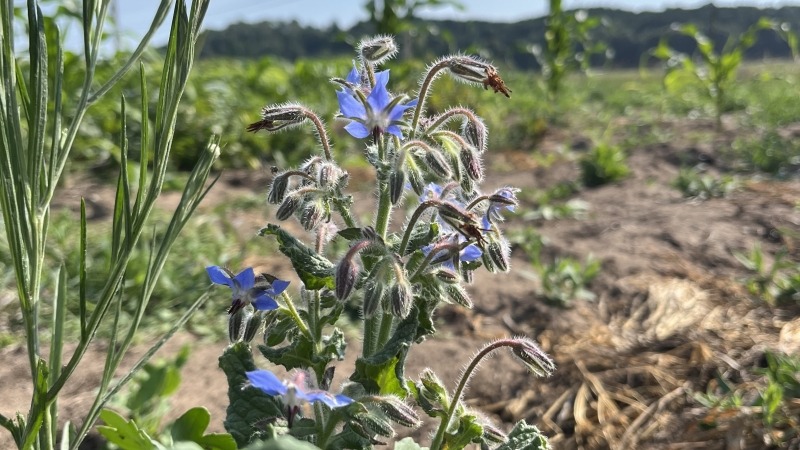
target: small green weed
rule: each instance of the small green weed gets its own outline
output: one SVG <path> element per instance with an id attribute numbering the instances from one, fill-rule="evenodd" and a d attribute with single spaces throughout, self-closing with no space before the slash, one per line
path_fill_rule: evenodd
<path id="1" fill-rule="evenodd" d="M 784 248 L 776 253 L 772 264 L 768 268 L 761 246 L 756 243 L 748 255 L 736 251 L 734 255 L 753 275 L 745 279 L 745 285 L 750 293 L 773 305 L 800 304 L 800 266 L 787 258 L 789 252 Z"/>
<path id="2" fill-rule="evenodd" d="M 672 185 L 682 192 L 685 197 L 693 198 L 703 200 L 711 198 L 721 198 L 725 197 L 739 187 L 739 182 L 733 176 L 725 175 L 716 178 L 708 174 L 702 172 L 696 168 L 682 168 Z"/>
<path id="3" fill-rule="evenodd" d="M 796 140 L 784 139 L 776 131 L 769 131 L 763 137 L 755 139 L 737 139 L 732 146 L 732 155 L 735 160 L 744 170 L 764 172 L 780 178 L 788 177 L 800 167 L 800 144 Z"/>
<path id="4" fill-rule="evenodd" d="M 627 157 L 624 151 L 620 147 L 606 143 L 600 143 L 580 159 L 581 177 L 584 184 L 590 187 L 594 187 L 621 180 L 629 175 L 630 170 L 627 164 Z"/>

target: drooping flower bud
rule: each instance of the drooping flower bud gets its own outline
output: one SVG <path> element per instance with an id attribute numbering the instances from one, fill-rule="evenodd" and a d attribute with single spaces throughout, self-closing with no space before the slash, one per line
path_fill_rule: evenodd
<path id="1" fill-rule="evenodd" d="M 383 281 L 376 281 L 367 285 L 364 292 L 363 308 L 363 314 L 365 318 L 369 318 L 373 316 L 381 303 L 385 293 L 386 287 Z"/>
<path id="2" fill-rule="evenodd" d="M 399 398 L 391 396 L 386 396 L 384 397 L 380 397 L 376 402 L 383 412 L 393 421 L 399 424 L 407 427 L 414 428 L 421 424 L 421 420 L 414 410 Z"/>
<path id="3" fill-rule="evenodd" d="M 373 414 L 365 413 L 356 415 L 355 418 L 364 428 L 371 432 L 371 436 L 376 434 L 380 436 L 391 438 L 394 437 L 395 433 L 390 423 L 377 415 Z"/>
<path id="4" fill-rule="evenodd" d="M 460 154 L 460 158 L 468 176 L 473 180 L 479 182 L 483 181 L 483 167 L 479 156 L 474 149 L 467 147 L 462 147 Z"/>
<path id="5" fill-rule="evenodd" d="M 472 223 L 475 219 L 472 213 L 448 201 L 438 203 L 437 208 L 439 213 L 444 219 L 448 219 L 460 222 Z"/>
<path id="6" fill-rule="evenodd" d="M 499 92 L 504 94 L 506 97 L 510 97 L 511 90 L 506 87 L 502 79 L 499 75 L 495 67 L 475 57 L 467 56 L 455 56 L 448 59 L 448 68 L 452 75 L 458 80 L 469 83 L 479 83 L 483 85 L 485 89 L 492 88 L 495 93 Z"/>
<path id="7" fill-rule="evenodd" d="M 435 273 L 436 278 L 443 282 L 447 284 L 456 284 L 460 281 L 461 277 L 455 271 L 445 268 L 439 268 Z"/>
<path id="8" fill-rule="evenodd" d="M 405 170 L 401 169 L 392 171 L 389 177 L 389 181 L 390 199 L 393 205 L 398 203 L 402 196 L 405 190 L 406 176 Z"/>
<path id="9" fill-rule="evenodd" d="M 486 252 L 492 261 L 499 270 L 504 272 L 508 272 L 510 268 L 510 248 L 504 238 L 500 240 L 493 240 L 487 245 Z"/>
<path id="10" fill-rule="evenodd" d="M 240 340 L 245 323 L 249 318 L 250 313 L 242 308 L 229 315 L 228 332 L 229 342 L 234 343 Z"/>
<path id="11" fill-rule="evenodd" d="M 484 421 L 480 424 L 483 430 L 483 434 L 482 435 L 483 439 L 491 443 L 500 444 L 504 443 L 508 440 L 508 436 L 501 430 L 493 424 Z"/>
<path id="12" fill-rule="evenodd" d="M 275 176 L 272 182 L 267 198 L 267 202 L 270 204 L 276 204 L 280 203 L 283 199 L 286 193 L 288 186 L 289 177 L 283 174 L 280 174 Z"/>
<path id="13" fill-rule="evenodd" d="M 487 139 L 488 133 L 485 125 L 481 119 L 476 116 L 473 121 L 469 118 L 465 118 L 462 124 L 462 134 L 467 142 L 475 148 L 480 153 L 485 152 L 487 147 Z"/>
<path id="14" fill-rule="evenodd" d="M 424 161 L 432 173 L 443 179 L 448 179 L 452 176 L 452 171 L 447 160 L 439 150 L 431 148 L 424 153 Z"/>
<path id="15" fill-rule="evenodd" d="M 323 189 L 328 189 L 337 185 L 339 178 L 343 175 L 343 171 L 335 163 L 325 162 L 319 165 L 317 175 L 317 182 L 319 187 Z"/>
<path id="16" fill-rule="evenodd" d="M 405 318 L 410 312 L 413 305 L 413 301 L 414 299 L 411 287 L 405 280 L 398 282 L 392 286 L 390 293 L 390 307 L 393 315 L 400 318 Z"/>
<path id="17" fill-rule="evenodd" d="M 306 120 L 305 109 L 299 105 L 295 104 L 285 104 L 281 105 L 271 105 L 262 109 L 262 118 L 257 122 L 253 123 L 248 126 L 247 131 L 256 132 L 263 129 L 264 130 L 272 132 L 291 126 L 300 124 Z"/>
<path id="18" fill-rule="evenodd" d="M 305 204 L 300 215 L 300 222 L 307 231 L 315 230 L 325 216 L 324 208 L 320 201 L 312 201 Z"/>
<path id="19" fill-rule="evenodd" d="M 380 64 L 391 58 L 396 54 L 398 49 L 394 40 L 391 36 L 379 36 L 364 40 L 359 43 L 358 50 L 363 60 L 376 65 Z"/>
<path id="20" fill-rule="evenodd" d="M 514 355 L 530 370 L 536 375 L 542 377 L 550 376 L 555 371 L 555 364 L 551 358 L 532 341 L 526 338 L 513 339 L 514 344 L 511 348 Z"/>
<path id="21" fill-rule="evenodd" d="M 453 284 L 446 286 L 445 291 L 449 299 L 458 304 L 468 309 L 472 309 L 473 303 L 466 291 L 460 285 L 456 284 Z"/>
<path id="22" fill-rule="evenodd" d="M 276 212 L 276 218 L 281 221 L 288 219 L 300 206 L 302 202 L 300 196 L 294 193 L 290 193 L 290 194 L 286 196 Z"/>
<path id="23" fill-rule="evenodd" d="M 409 169 L 408 172 L 409 183 L 416 194 L 420 196 L 424 194 L 425 188 L 425 182 L 422 173 L 417 169 Z"/>
<path id="24" fill-rule="evenodd" d="M 335 278 L 335 294 L 338 299 L 342 301 L 346 300 L 349 296 L 355 284 L 358 274 L 358 268 L 351 258 L 344 257 L 336 267 Z"/>
<path id="25" fill-rule="evenodd" d="M 263 322 L 263 316 L 261 312 L 257 312 L 249 316 L 246 322 L 242 338 L 243 342 L 251 342 L 255 337 L 260 329 Z"/>

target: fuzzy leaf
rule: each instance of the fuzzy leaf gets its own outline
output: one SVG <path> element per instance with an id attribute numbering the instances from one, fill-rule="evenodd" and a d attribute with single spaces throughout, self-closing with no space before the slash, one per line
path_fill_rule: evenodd
<path id="1" fill-rule="evenodd" d="M 275 236 L 279 245 L 279 250 L 291 260 L 294 269 L 298 276 L 303 282 L 306 288 L 310 290 L 319 290 L 325 288 L 334 289 L 334 264 L 305 245 L 300 241 L 276 225 L 269 224 L 258 232 L 260 236 Z"/>
<path id="2" fill-rule="evenodd" d="M 496 450 L 550 450 L 551 447 L 547 438 L 536 426 L 527 424 L 524 420 L 517 422 L 517 423 L 509 434 L 507 442 L 499 446 Z"/>
<path id="3" fill-rule="evenodd" d="M 477 417 L 473 415 L 467 414 L 460 417 L 457 430 L 453 433 L 446 433 L 441 447 L 450 450 L 459 450 L 464 448 L 471 443 L 475 443 L 480 442 L 480 439 L 483 434 L 483 428 L 477 421 Z M 523 450 L 515 448 L 515 450 Z"/>
<path id="4" fill-rule="evenodd" d="M 139 450 L 156 449 L 157 446 L 144 430 L 139 429 L 133 420 L 127 421 L 122 416 L 111 410 L 105 409 L 100 414 L 100 418 L 106 425 L 97 426 L 97 431 L 110 442 L 116 445 L 123 450 Z"/>
<path id="5" fill-rule="evenodd" d="M 290 344 L 280 348 L 274 348 L 262 345 L 258 347 L 262 354 L 271 362 L 282 366 L 289 370 L 296 368 L 313 368 L 315 372 L 321 374 L 333 359 L 343 360 L 346 343 L 343 333 L 339 329 L 334 329 L 333 333 L 323 339 L 324 346 L 319 353 L 315 353 L 315 345 L 304 335 L 297 334 Z"/>
<path id="6" fill-rule="evenodd" d="M 416 337 L 418 326 L 416 308 L 410 315 L 399 324 L 392 336 L 380 352 L 366 358 L 359 358 L 356 362 L 356 369 L 350 380 L 361 384 L 368 392 L 383 395 L 396 395 L 403 398 L 407 395 L 404 376 L 404 363 L 409 347 Z"/>
<path id="7" fill-rule="evenodd" d="M 370 440 L 362 436 L 353 430 L 350 425 L 345 425 L 342 432 L 332 437 L 326 447 L 329 450 L 360 449 L 373 448 Z"/>
<path id="8" fill-rule="evenodd" d="M 243 342 L 238 342 L 227 347 L 219 359 L 219 365 L 225 373 L 228 381 L 228 390 L 229 404 L 224 425 L 226 429 L 233 437 L 239 447 L 243 447 L 260 435 L 258 430 L 252 426 L 262 420 L 284 416 L 280 404 L 272 397 L 255 388 L 250 387 L 242 389 L 248 382 L 245 372 L 256 370 L 249 345 Z"/>

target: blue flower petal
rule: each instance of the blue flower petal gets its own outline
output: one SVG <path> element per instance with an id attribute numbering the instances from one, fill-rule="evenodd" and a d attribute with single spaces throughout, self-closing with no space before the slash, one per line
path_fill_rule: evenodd
<path id="1" fill-rule="evenodd" d="M 387 107 L 391 100 L 388 92 L 385 86 L 385 83 L 382 84 L 378 82 L 376 74 L 376 84 L 367 98 L 367 102 L 375 113 L 382 111 Z M 388 72 L 386 78 L 388 81 Z"/>
<path id="2" fill-rule="evenodd" d="M 233 282 L 234 285 L 238 286 L 239 289 L 243 290 L 247 290 L 252 289 L 255 283 L 255 276 L 254 272 L 252 268 L 247 268 L 242 271 L 234 277 Z"/>
<path id="3" fill-rule="evenodd" d="M 264 311 L 268 311 L 273 310 L 278 308 L 278 303 L 271 297 L 265 292 L 261 292 L 254 298 L 252 302 L 253 306 L 256 310 Z"/>
<path id="4" fill-rule="evenodd" d="M 351 94 L 345 91 L 337 91 L 337 97 L 342 115 L 348 118 L 353 118 L 366 119 L 366 110 L 363 104 Z"/>
<path id="5" fill-rule="evenodd" d="M 305 400 L 311 403 L 313 403 L 318 401 L 323 403 L 332 408 L 336 408 L 348 405 L 354 401 L 350 398 L 341 394 L 335 396 L 329 393 L 322 391 L 313 391 L 305 394 Z"/>
<path id="6" fill-rule="evenodd" d="M 356 138 L 364 138 L 368 137 L 371 133 L 369 129 L 363 124 L 359 122 L 353 121 L 344 127 L 347 132 Z"/>
<path id="7" fill-rule="evenodd" d="M 228 274 L 225 270 L 218 266 L 209 266 L 205 268 L 211 281 L 216 284 L 225 285 L 231 287 L 232 285 L 232 281 Z"/>
<path id="8" fill-rule="evenodd" d="M 402 132 L 399 126 L 395 125 L 390 125 L 384 130 L 388 133 L 392 134 L 402 139 L 403 137 Z"/>
<path id="9" fill-rule="evenodd" d="M 267 370 L 257 370 L 246 372 L 246 376 L 252 385 L 260 389 L 269 395 L 284 395 L 288 392 L 286 385 L 274 375 L 274 374 Z"/>
<path id="10" fill-rule="evenodd" d="M 390 70 L 383 70 L 385 71 L 375 72 L 375 86 L 381 86 L 385 89 L 388 83 L 390 76 Z"/>
<path id="11" fill-rule="evenodd" d="M 398 105 L 393 108 L 389 114 L 389 120 L 392 122 L 399 120 L 405 112 L 414 105 L 405 104 L 403 105 Z"/>
<path id="12" fill-rule="evenodd" d="M 464 262 L 469 262 L 474 261 L 481 257 L 482 253 L 481 249 L 475 244 L 471 244 L 466 247 L 460 252 L 460 260 Z"/>
<path id="13" fill-rule="evenodd" d="M 351 70 L 348 74 L 346 78 L 346 81 L 355 85 L 359 85 L 361 81 L 361 77 L 359 72 L 354 64 L 353 68 Z"/>
<path id="14" fill-rule="evenodd" d="M 272 288 L 267 291 L 272 295 L 278 295 L 282 293 L 282 292 L 286 290 L 290 283 L 289 281 L 280 280 L 276 278 L 271 284 Z"/>

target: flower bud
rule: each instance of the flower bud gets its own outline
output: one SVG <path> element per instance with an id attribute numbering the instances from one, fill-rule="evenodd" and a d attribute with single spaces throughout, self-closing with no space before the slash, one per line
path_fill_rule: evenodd
<path id="1" fill-rule="evenodd" d="M 393 421 L 406 427 L 414 428 L 420 425 L 421 421 L 419 417 L 413 409 L 400 399 L 392 396 L 381 397 L 378 402 L 377 402 L 382 411 Z"/>
<path id="2" fill-rule="evenodd" d="M 316 229 L 326 214 L 323 207 L 319 201 L 313 201 L 308 203 L 304 206 L 300 216 L 300 222 L 303 226 L 305 230 L 310 231 Z"/>
<path id="3" fill-rule="evenodd" d="M 412 308 L 414 299 L 411 287 L 406 281 L 400 281 L 393 285 L 390 294 L 390 305 L 392 314 L 398 317 L 403 318 L 407 317 Z"/>
<path id="4" fill-rule="evenodd" d="M 241 308 L 229 315 L 228 330 L 229 343 L 234 343 L 239 341 L 241 337 L 242 331 L 245 325 L 245 321 L 249 320 L 249 313 L 245 310 Z"/>
<path id="5" fill-rule="evenodd" d="M 452 176 L 452 171 L 448 162 L 440 151 L 432 148 L 426 151 L 424 157 L 424 161 L 432 173 L 443 179 L 448 179 Z"/>
<path id="6" fill-rule="evenodd" d="M 371 432 L 371 435 L 376 435 L 392 438 L 395 434 L 390 423 L 382 418 L 375 414 L 366 413 L 364 414 L 358 414 L 355 418 L 364 428 Z"/>
<path id="7" fill-rule="evenodd" d="M 373 316 L 381 302 L 384 296 L 386 288 L 384 283 L 378 280 L 377 282 L 369 283 L 365 289 L 364 294 L 363 307 L 363 314 L 365 318 L 369 318 Z"/>
<path id="8" fill-rule="evenodd" d="M 454 271 L 449 269 L 443 268 L 439 268 L 435 273 L 436 278 L 443 282 L 447 284 L 457 284 L 461 279 L 459 275 Z"/>
<path id="9" fill-rule="evenodd" d="M 486 252 L 491 260 L 500 271 L 507 272 L 509 271 L 510 259 L 510 249 L 505 240 L 499 241 L 493 240 L 487 245 Z"/>
<path id="10" fill-rule="evenodd" d="M 508 440 L 508 436 L 504 432 L 494 425 L 483 421 L 480 425 L 482 426 L 483 432 L 482 436 L 484 440 L 488 441 L 489 443 L 500 444 L 504 443 Z"/>
<path id="11" fill-rule="evenodd" d="M 378 36 L 370 39 L 366 39 L 360 42 L 358 49 L 359 53 L 364 60 L 376 65 L 388 60 L 396 54 L 398 50 L 394 40 L 391 36 Z"/>
<path id="12" fill-rule="evenodd" d="M 473 214 L 450 202 L 445 201 L 437 205 L 438 213 L 445 219 L 450 219 L 459 222 L 466 222 L 470 223 L 474 222 Z"/>
<path id="13" fill-rule="evenodd" d="M 248 343 L 252 341 L 255 337 L 261 327 L 263 320 L 263 315 L 258 312 L 257 313 L 250 315 L 246 322 L 242 339 L 243 341 Z"/>
<path id="14" fill-rule="evenodd" d="M 448 59 L 448 68 L 451 73 L 457 80 L 469 83 L 479 83 L 483 85 L 485 89 L 492 88 L 496 94 L 498 91 L 508 97 L 511 90 L 504 84 L 495 67 L 477 58 L 469 56 L 457 56 Z"/>
<path id="15" fill-rule="evenodd" d="M 335 278 L 335 294 L 338 299 L 342 301 L 346 300 L 349 296 L 355 284 L 358 274 L 358 268 L 354 263 L 351 257 L 344 257 L 336 267 Z"/>
<path id="16" fill-rule="evenodd" d="M 457 284 L 453 284 L 446 286 L 445 291 L 449 299 L 458 304 L 468 309 L 472 309 L 473 303 L 466 291 L 465 292 L 464 288 Z"/>
<path id="17" fill-rule="evenodd" d="M 262 119 L 257 122 L 253 123 L 248 126 L 247 131 L 256 132 L 263 129 L 264 130 L 273 132 L 284 128 L 302 123 L 306 118 L 304 109 L 300 105 L 292 104 L 286 104 L 284 105 L 276 105 L 268 106 L 262 109 Z"/>
<path id="18" fill-rule="evenodd" d="M 402 197 L 405 190 L 406 174 L 403 169 L 393 170 L 389 177 L 389 182 L 390 198 L 392 205 L 397 204 Z"/>
<path id="19" fill-rule="evenodd" d="M 475 272 L 473 270 L 469 269 L 462 265 L 460 268 L 461 277 L 467 284 L 471 284 L 473 281 L 474 276 L 473 272 Z"/>
<path id="20" fill-rule="evenodd" d="M 488 196 L 489 203 L 505 206 L 511 206 L 516 207 L 519 203 L 516 197 L 516 191 L 512 188 L 503 188 Z"/>
<path id="21" fill-rule="evenodd" d="M 543 351 L 532 341 L 526 338 L 514 339 L 514 344 L 511 348 L 514 355 L 530 370 L 536 375 L 541 377 L 550 376 L 555 370 L 555 364 L 549 356 Z"/>
<path id="22" fill-rule="evenodd" d="M 487 130 L 483 122 L 480 118 L 475 117 L 475 120 L 465 119 L 462 125 L 462 134 L 467 142 L 475 148 L 480 153 L 485 152 L 487 147 L 487 137 L 488 135 Z"/>
<path id="23" fill-rule="evenodd" d="M 327 189 L 336 185 L 343 174 L 343 172 L 335 163 L 326 162 L 319 165 L 317 175 L 317 180 L 319 188 Z"/>
<path id="24" fill-rule="evenodd" d="M 302 202 L 299 195 L 291 193 L 285 197 L 283 201 L 279 207 L 276 213 L 276 218 L 281 221 L 288 219 L 300 206 Z"/>
<path id="25" fill-rule="evenodd" d="M 467 147 L 462 147 L 460 154 L 460 158 L 468 176 L 473 180 L 479 182 L 483 180 L 483 168 L 479 157 L 476 151 Z"/>
<path id="26" fill-rule="evenodd" d="M 419 196 L 423 195 L 425 188 L 425 182 L 422 174 L 419 170 L 413 169 L 409 169 L 408 174 L 409 182 L 411 186 L 415 193 Z"/>
<path id="27" fill-rule="evenodd" d="M 361 234 L 364 239 L 371 241 L 377 241 L 381 240 L 375 229 L 371 226 L 365 226 L 361 228 Z"/>
<path id="28" fill-rule="evenodd" d="M 282 175 L 276 175 L 273 180 L 267 197 L 267 202 L 270 204 L 276 204 L 280 203 L 283 199 L 286 193 L 288 186 L 289 177 L 281 174 Z"/>

